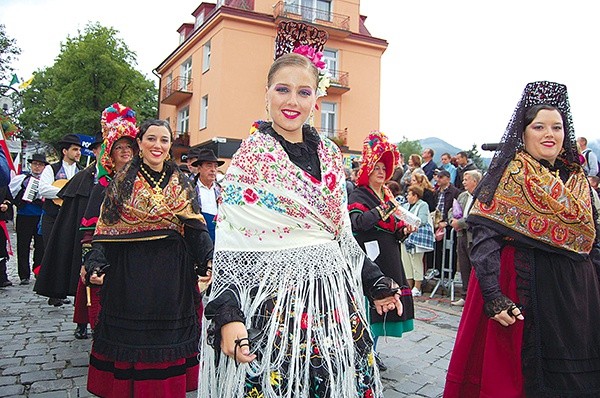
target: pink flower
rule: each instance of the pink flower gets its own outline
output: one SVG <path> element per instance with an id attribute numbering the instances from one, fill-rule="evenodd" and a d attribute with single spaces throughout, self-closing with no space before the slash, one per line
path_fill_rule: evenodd
<path id="1" fill-rule="evenodd" d="M 331 173 L 327 173 L 324 177 L 324 180 L 326 185 L 331 192 L 333 192 L 335 188 L 337 183 L 337 179 L 335 174 L 330 172 Z"/>
<path id="2" fill-rule="evenodd" d="M 257 202 L 258 200 L 259 199 L 257 194 L 251 188 L 247 188 L 243 193 L 243 197 L 246 203 L 251 204 L 253 204 Z"/>
<path id="3" fill-rule="evenodd" d="M 306 57 L 320 70 L 325 69 L 326 65 L 324 61 L 322 61 L 323 53 L 315 50 L 315 48 L 307 45 L 301 45 L 293 50 L 293 52 L 302 55 Z"/>

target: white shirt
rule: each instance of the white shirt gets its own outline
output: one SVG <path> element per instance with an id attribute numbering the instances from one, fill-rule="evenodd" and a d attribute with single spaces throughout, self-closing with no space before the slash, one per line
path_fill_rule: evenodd
<path id="1" fill-rule="evenodd" d="M 51 165 L 46 165 L 40 177 L 40 183 L 38 192 L 38 196 L 42 198 L 51 199 L 57 198 L 57 193 L 62 189 L 51 185 L 55 180 L 54 171 Z M 68 181 L 78 172 L 77 164 L 75 162 L 69 166 L 63 159 L 62 163 L 62 167 L 66 174 Z"/>
<path id="2" fill-rule="evenodd" d="M 216 215 L 217 213 L 217 203 L 215 189 L 215 183 L 213 183 L 211 187 L 206 187 L 198 178 L 197 185 L 200 199 L 201 207 L 201 212 Z"/>

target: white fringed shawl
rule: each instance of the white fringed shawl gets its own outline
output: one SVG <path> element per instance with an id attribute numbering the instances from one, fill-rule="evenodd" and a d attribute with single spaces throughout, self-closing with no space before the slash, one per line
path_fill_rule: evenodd
<path id="1" fill-rule="evenodd" d="M 248 327 L 255 327 L 265 301 L 273 302 L 272 315 L 263 324 L 260 345 L 263 359 L 237 367 L 232 359 L 221 354 L 219 363 L 215 365 L 215 352 L 206 342 L 207 321 L 203 321 L 200 380 L 198 396 L 204 398 L 235 398 L 243 396 L 246 376 L 258 377 L 263 395 L 249 393 L 249 397 L 309 397 L 311 361 L 316 355 L 327 370 L 331 397 L 347 398 L 363 396 L 365 388 L 375 398 L 383 396 L 378 372 L 373 365 L 372 341 L 365 316 L 364 301 L 360 279 L 364 255 L 352 235 L 348 216 L 343 163 L 338 149 L 330 140 L 322 138 L 318 150 L 321 166 L 322 182 L 318 181 L 292 163 L 280 144 L 271 136 L 257 131 L 243 142 L 233 159 L 223 183 L 223 202 L 218 211 L 212 289 L 209 300 L 213 300 L 233 285 Z M 370 366 L 363 376 L 356 364 L 366 358 Z M 288 370 L 284 375 L 279 372 L 284 362 Z M 274 389 L 284 379 L 285 389 Z M 280 350 L 280 344 L 286 342 L 287 346 Z M 371 386 L 362 384 L 366 379 Z"/>

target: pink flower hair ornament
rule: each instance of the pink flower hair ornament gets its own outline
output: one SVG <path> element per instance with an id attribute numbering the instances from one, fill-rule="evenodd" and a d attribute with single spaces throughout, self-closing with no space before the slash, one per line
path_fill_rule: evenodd
<path id="1" fill-rule="evenodd" d="M 320 51 L 317 51 L 314 47 L 307 45 L 300 45 L 293 50 L 293 54 L 294 53 L 307 57 L 311 62 L 317 69 L 319 73 L 319 76 L 317 90 L 317 97 L 327 96 L 327 89 L 330 85 L 331 79 L 331 75 L 327 69 L 326 64 L 322 59 L 324 54 Z"/>

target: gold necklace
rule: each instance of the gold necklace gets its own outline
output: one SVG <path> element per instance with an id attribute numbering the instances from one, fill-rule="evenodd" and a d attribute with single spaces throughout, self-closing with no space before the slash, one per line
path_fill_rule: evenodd
<path id="1" fill-rule="evenodd" d="M 160 186 L 164 179 L 166 175 L 166 170 L 164 168 L 158 181 L 155 180 L 150 173 L 144 168 L 143 164 L 140 168 L 142 172 L 154 185 L 152 188 L 152 192 L 151 199 L 157 204 L 164 200 L 164 196 L 160 187 Z"/>

